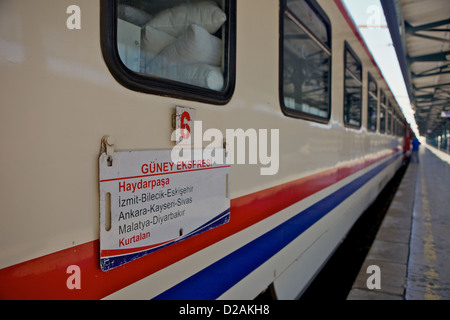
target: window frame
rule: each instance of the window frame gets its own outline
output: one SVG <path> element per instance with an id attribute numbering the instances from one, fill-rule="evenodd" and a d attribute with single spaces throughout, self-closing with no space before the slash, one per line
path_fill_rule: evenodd
<path id="1" fill-rule="evenodd" d="M 392 125 L 393 113 L 392 115 L 393 106 L 391 101 L 388 97 L 387 102 L 387 126 L 386 130 L 388 135 L 392 135 L 393 134 L 392 129 Z"/>
<path id="2" fill-rule="evenodd" d="M 398 120 L 396 114 L 393 121 L 393 134 L 394 136 L 398 136 Z"/>
<path id="3" fill-rule="evenodd" d="M 225 10 L 227 17 L 225 37 L 226 46 L 224 52 L 225 69 L 227 73 L 225 80 L 225 86 L 223 91 L 218 91 L 154 76 L 141 74 L 135 72 L 127 68 L 120 58 L 117 46 L 117 12 L 118 0 L 100 0 L 100 36 L 102 53 L 107 66 L 113 76 L 120 84 L 129 89 L 134 91 L 168 97 L 217 105 L 225 105 L 230 101 L 235 91 L 236 75 L 236 0 L 229 0 L 225 2 L 228 6 Z"/>
<path id="4" fill-rule="evenodd" d="M 380 102 L 379 91 L 378 83 L 377 82 L 370 72 L 367 73 L 368 76 L 367 85 L 367 130 L 370 132 L 377 132 L 378 130 L 379 107 Z M 377 104 L 376 109 L 376 115 L 377 117 L 375 123 L 375 130 L 371 130 L 369 124 L 370 115 L 369 110 L 370 100 L 371 98 L 376 100 Z M 374 94 L 370 89 L 370 83 L 372 82 L 375 84 L 376 88 L 376 96 L 374 96 Z"/>
<path id="5" fill-rule="evenodd" d="M 363 109 L 362 111 L 363 103 L 363 66 L 361 61 L 355 52 L 347 41 L 344 41 L 344 66 L 343 73 L 344 79 L 343 84 L 344 82 L 344 88 L 343 93 L 344 91 L 343 104 L 343 120 L 344 126 L 351 128 L 358 129 L 362 128 L 363 120 Z M 347 51 L 351 55 L 356 62 L 359 63 L 361 76 L 361 80 L 354 79 L 360 81 L 360 103 L 359 107 L 360 111 L 360 122 L 359 126 L 346 122 L 345 118 L 346 100 L 345 91 L 346 93 L 346 81 L 347 61 Z"/>
<path id="6" fill-rule="evenodd" d="M 330 122 L 332 109 L 331 101 L 332 89 L 332 33 L 331 22 L 328 16 L 315 0 L 304 0 L 307 4 L 324 23 L 327 31 L 329 44 L 323 43 L 303 22 L 299 21 L 302 26 L 300 27 L 309 37 L 313 41 L 329 55 L 329 65 L 328 88 L 328 112 L 327 117 L 322 117 L 309 113 L 289 108 L 285 105 L 284 96 L 284 42 L 285 38 L 284 29 L 284 19 L 288 11 L 287 0 L 280 0 L 279 25 L 279 100 L 282 112 L 285 116 L 326 124 Z"/>
<path id="7" fill-rule="evenodd" d="M 387 101 L 387 97 L 383 89 L 380 88 L 380 97 L 379 120 L 379 133 L 382 134 L 386 134 L 387 130 L 386 126 L 387 122 L 387 104 L 386 106 Z M 384 122 L 383 131 L 381 130 L 382 128 L 381 123 L 382 119 L 381 114 L 382 108 L 384 111 L 384 119 L 383 117 Z"/>

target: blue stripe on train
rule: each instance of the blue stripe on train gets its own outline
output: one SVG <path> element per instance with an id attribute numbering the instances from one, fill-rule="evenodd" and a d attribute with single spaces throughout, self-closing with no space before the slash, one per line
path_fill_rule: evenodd
<path id="1" fill-rule="evenodd" d="M 205 300 L 216 299 L 225 292 L 277 253 L 300 235 L 306 230 L 345 200 L 384 169 L 402 155 L 398 154 L 384 162 L 320 201 L 273 229 L 214 263 L 164 292 L 154 298 L 156 300 Z"/>

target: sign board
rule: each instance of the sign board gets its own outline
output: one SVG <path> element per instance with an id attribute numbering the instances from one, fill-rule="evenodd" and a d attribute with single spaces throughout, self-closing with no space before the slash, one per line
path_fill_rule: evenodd
<path id="1" fill-rule="evenodd" d="M 206 231 L 228 222 L 230 217 L 230 201 L 228 193 L 228 183 L 230 171 L 230 165 L 215 164 L 211 159 L 194 160 L 171 162 L 171 150 L 156 150 L 152 151 L 137 151 L 115 152 L 111 155 L 102 152 L 99 161 L 100 208 L 100 266 L 104 272 Z"/>
<path id="2" fill-rule="evenodd" d="M 196 110 L 188 107 L 176 106 L 175 121 L 175 140 L 177 144 L 182 144 L 187 145 L 191 144 L 192 140 L 192 136 L 194 135 L 194 122 Z"/>

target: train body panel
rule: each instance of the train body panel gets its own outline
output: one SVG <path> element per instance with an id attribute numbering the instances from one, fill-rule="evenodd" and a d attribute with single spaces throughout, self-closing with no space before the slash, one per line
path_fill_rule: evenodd
<path id="1" fill-rule="evenodd" d="M 374 77 L 382 91 L 390 92 L 378 70 L 339 9 L 340 1 L 317 1 L 330 21 L 332 37 L 331 60 L 331 118 L 323 123 L 286 116 L 280 107 L 280 2 L 269 0 L 236 1 L 236 78 L 231 99 L 220 105 L 129 90 L 114 79 L 104 58 L 100 17 L 104 12 L 103 1 L 77 0 L 76 4 L 81 8 L 81 30 L 71 30 L 66 27 L 68 16 L 66 10 L 74 1 L 30 1 L 3 0 L 0 5 L 0 83 L 2 102 L 0 122 L 2 223 L 0 237 L 0 277 L 6 285 L 0 291 L 0 297 L 89 298 L 117 298 L 146 299 L 156 297 L 176 297 L 175 291 L 197 282 L 198 288 L 225 272 L 223 286 L 210 289 L 212 298 L 253 298 L 272 283 L 279 298 L 296 298 L 345 236 L 349 229 L 393 175 L 401 163 L 403 137 L 367 131 L 368 72 Z M 279 130 L 279 148 L 278 169 L 276 175 L 260 175 L 264 164 L 232 164 L 230 184 L 231 218 L 229 223 L 125 265 L 118 270 L 103 272 L 99 269 L 98 245 L 99 233 L 99 159 L 102 137 L 107 135 L 115 137 L 115 150 L 144 150 L 171 149 L 176 144 L 171 140 L 174 106 L 195 107 L 195 120 L 201 120 L 203 131 L 213 127 L 224 133 L 229 129 Z M 363 68 L 362 93 L 362 127 L 355 128 L 344 125 L 344 58 L 345 40 L 361 60 Z M 68 265 L 81 265 L 83 288 L 79 291 L 66 289 Z M 304 220 L 305 212 L 319 204 L 324 205 L 312 220 Z M 260 244 L 268 241 L 274 245 L 266 253 Z M 54 279 L 46 288 L 39 287 L 49 279 Z M 300 230 L 292 230 L 292 223 L 301 225 Z M 261 252 L 262 257 L 255 254 L 247 258 L 248 252 Z M 286 232 L 290 238 L 280 242 Z M 191 297 L 198 297 L 194 288 Z"/>

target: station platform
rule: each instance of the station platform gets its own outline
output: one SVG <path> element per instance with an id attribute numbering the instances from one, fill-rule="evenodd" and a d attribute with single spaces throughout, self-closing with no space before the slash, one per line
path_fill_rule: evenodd
<path id="1" fill-rule="evenodd" d="M 346 300 L 450 300 L 450 155 L 440 151 L 430 146 L 422 144 L 419 153 L 420 163 L 410 163 L 373 243 L 348 296 Z"/>

